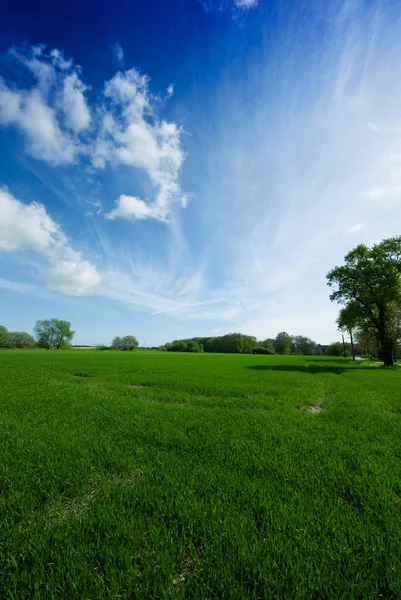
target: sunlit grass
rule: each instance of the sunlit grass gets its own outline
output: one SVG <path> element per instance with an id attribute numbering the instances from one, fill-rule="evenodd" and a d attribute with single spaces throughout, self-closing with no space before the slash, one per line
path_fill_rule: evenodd
<path id="1" fill-rule="evenodd" d="M 0 351 L 1 385 L 0 410 L 0 598 L 10 598 L 226 598 L 398 598 L 401 594 L 401 372 L 346 361 L 312 357 L 294 357 L 101 352 L 76 349 L 62 352 L 28 351 Z M 324 409 L 310 413 L 309 406 Z"/>

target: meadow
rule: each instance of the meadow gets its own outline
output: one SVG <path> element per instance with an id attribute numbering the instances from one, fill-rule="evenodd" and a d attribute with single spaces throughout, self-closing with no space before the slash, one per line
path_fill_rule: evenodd
<path id="1" fill-rule="evenodd" d="M 69 351 L 0 351 L 0 598 L 9 600 L 66 598 L 72 600 L 188 598 L 193 599 L 364 599 L 401 598 L 401 369 L 384 370 L 371 365 L 330 358 L 140 352 L 127 353 L 77 349 Z"/>

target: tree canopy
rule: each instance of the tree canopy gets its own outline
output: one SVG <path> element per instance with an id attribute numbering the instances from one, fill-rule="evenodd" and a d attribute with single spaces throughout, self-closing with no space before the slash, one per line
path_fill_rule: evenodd
<path id="1" fill-rule="evenodd" d="M 351 356 L 351 346 L 348 342 L 344 344 L 338 341 L 330 344 L 326 349 L 325 354 L 329 356 Z"/>
<path id="2" fill-rule="evenodd" d="M 322 354 L 321 347 L 312 340 L 304 336 L 293 336 L 285 332 L 280 332 L 275 339 L 269 338 L 263 341 L 257 341 L 256 337 L 237 333 L 232 333 L 221 336 L 211 337 L 198 337 L 187 339 L 176 340 L 165 344 L 162 349 L 175 352 L 201 352 L 224 353 L 252 354 L 303 354 L 307 355 L 318 354 Z"/>
<path id="3" fill-rule="evenodd" d="M 348 329 L 355 328 L 374 332 L 379 344 L 381 357 L 385 366 L 392 366 L 397 340 L 397 328 L 394 324 L 396 320 L 393 315 L 398 314 L 401 303 L 401 235 L 393 238 L 386 239 L 370 248 L 362 244 L 350 251 L 345 257 L 345 264 L 334 268 L 327 275 L 328 285 L 334 289 L 329 298 L 343 305 L 338 320 L 339 327 Z"/>
<path id="4" fill-rule="evenodd" d="M 137 349 L 139 345 L 137 339 L 132 335 L 128 335 L 123 337 L 117 336 L 113 339 L 112 344 L 112 349 L 116 350 L 131 351 Z"/>
<path id="5" fill-rule="evenodd" d="M 293 337 L 286 332 L 280 332 L 276 337 L 274 343 L 274 349 L 277 354 L 290 354 L 292 349 L 292 343 Z"/>
<path id="6" fill-rule="evenodd" d="M 50 349 L 53 348 L 59 349 L 65 345 L 69 344 L 74 336 L 74 333 L 71 329 L 71 322 L 53 318 L 49 320 L 42 320 L 36 321 L 34 329 L 36 339 L 39 347 Z"/>
<path id="7" fill-rule="evenodd" d="M 13 348 L 32 348 L 36 346 L 33 336 L 28 333 L 24 331 L 20 332 L 8 332 L 8 347 Z"/>

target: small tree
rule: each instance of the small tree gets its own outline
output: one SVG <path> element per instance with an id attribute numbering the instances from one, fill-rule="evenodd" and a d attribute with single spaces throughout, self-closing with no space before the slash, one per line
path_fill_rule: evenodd
<path id="1" fill-rule="evenodd" d="M 117 336 L 113 339 L 112 344 L 112 349 L 116 350 L 131 351 L 137 349 L 139 345 L 137 339 L 131 335 L 126 336 L 122 337 Z"/>
<path id="2" fill-rule="evenodd" d="M 75 333 L 71 329 L 71 323 L 69 322 L 53 318 L 49 320 L 41 320 L 36 322 L 34 329 L 35 334 L 38 346 L 40 347 L 49 349 L 54 348 L 59 349 L 65 345 L 70 343 Z"/>
<path id="3" fill-rule="evenodd" d="M 357 329 L 354 334 L 355 340 L 359 348 L 360 353 L 364 356 L 369 357 L 377 357 L 379 353 L 379 347 L 376 336 L 370 331 L 365 331 L 361 329 Z"/>
<path id="4" fill-rule="evenodd" d="M 292 344 L 292 351 L 294 354 L 305 355 L 312 355 L 316 354 L 317 350 L 317 344 L 311 339 L 304 336 L 294 336 Z"/>
<path id="5" fill-rule="evenodd" d="M 0 325 L 0 348 L 4 348 L 8 346 L 8 332 L 6 328 L 6 327 Z"/>

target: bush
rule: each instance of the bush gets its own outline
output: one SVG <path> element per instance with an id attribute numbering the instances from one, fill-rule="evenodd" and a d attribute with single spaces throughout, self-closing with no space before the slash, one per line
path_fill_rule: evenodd
<path id="1" fill-rule="evenodd" d="M 327 348 L 325 352 L 326 355 L 333 356 L 344 356 L 344 348 L 342 343 L 340 342 L 332 342 Z M 345 350 L 346 356 L 351 356 L 351 347 L 349 343 L 345 343 Z"/>
<path id="2" fill-rule="evenodd" d="M 273 350 L 271 348 L 260 346 L 258 346 L 252 350 L 252 353 L 255 354 L 271 355 L 275 354 Z"/>

